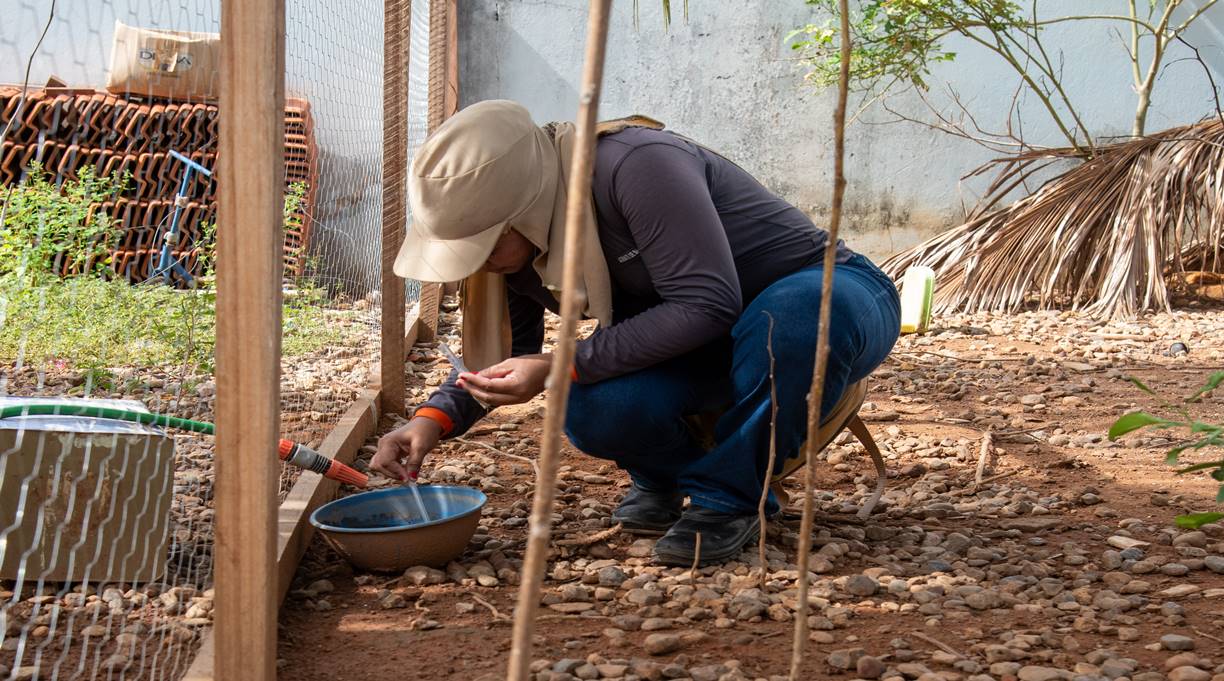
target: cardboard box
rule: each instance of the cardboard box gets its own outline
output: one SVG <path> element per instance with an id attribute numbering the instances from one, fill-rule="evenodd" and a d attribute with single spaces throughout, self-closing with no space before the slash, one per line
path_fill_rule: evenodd
<path id="1" fill-rule="evenodd" d="M 110 93 L 125 96 L 167 98 L 182 101 L 215 100 L 219 94 L 220 66 L 220 39 L 218 34 L 138 28 L 117 21 L 115 26 L 110 67 L 106 88 Z"/>
<path id="2" fill-rule="evenodd" d="M 174 441 L 164 430 L 130 422 L 70 416 L 39 416 L 0 419 L 0 579 L 57 582 L 149 582 L 165 573 L 174 479 Z M 0 407 L 32 403 L 85 405 L 147 411 L 138 401 L 0 397 Z"/>

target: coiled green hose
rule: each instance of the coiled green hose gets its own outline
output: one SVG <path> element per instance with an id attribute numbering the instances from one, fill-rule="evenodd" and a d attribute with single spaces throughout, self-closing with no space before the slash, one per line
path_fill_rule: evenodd
<path id="1" fill-rule="evenodd" d="M 216 427 L 210 423 L 190 420 L 171 416 L 113 408 L 81 405 L 45 404 L 27 404 L 0 408 L 0 419 L 27 416 L 78 416 L 127 421 L 213 435 Z"/>

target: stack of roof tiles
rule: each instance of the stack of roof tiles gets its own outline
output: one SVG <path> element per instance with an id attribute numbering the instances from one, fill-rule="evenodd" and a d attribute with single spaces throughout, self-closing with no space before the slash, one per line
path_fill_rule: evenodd
<path id="1" fill-rule="evenodd" d="M 35 162 L 55 179 L 75 179 L 82 168 L 92 167 L 98 176 L 131 174 L 125 191 L 106 202 L 91 207 L 91 215 L 101 211 L 110 215 L 122 232 L 112 260 L 114 270 L 132 281 L 144 281 L 155 269 L 164 234 L 169 227 L 185 166 L 167 153 L 173 149 L 210 170 L 215 169 L 218 140 L 218 109 L 215 103 L 150 103 L 90 90 L 27 89 L 23 107 L 20 88 L 0 87 L 0 130 L 9 130 L 0 143 L 0 188 L 20 182 Z M 285 229 L 284 258 L 286 274 L 301 274 L 310 237 L 310 215 L 317 183 L 317 157 L 309 104 L 302 100 L 288 100 L 285 112 L 285 154 L 286 186 L 301 181 L 307 189 L 292 229 Z M 216 220 L 216 180 L 194 172 L 179 222 L 180 238 L 172 253 L 195 275 L 203 225 Z"/>

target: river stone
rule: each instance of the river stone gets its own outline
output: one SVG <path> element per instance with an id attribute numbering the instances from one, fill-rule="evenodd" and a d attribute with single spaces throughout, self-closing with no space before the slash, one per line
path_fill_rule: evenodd
<path id="1" fill-rule="evenodd" d="M 1207 535 L 1203 532 L 1198 530 L 1184 533 L 1174 538 L 1172 543 L 1175 547 L 1186 546 L 1202 548 L 1207 544 Z"/>
<path id="2" fill-rule="evenodd" d="M 1019 530 L 1025 532 L 1036 532 L 1053 529 L 1061 526 L 1065 524 L 1065 519 L 1051 516 L 1052 517 L 1025 517 L 1003 520 L 999 524 L 1002 529 L 1009 530 Z"/>
<path id="3" fill-rule="evenodd" d="M 1060 681 L 1066 679 L 1070 679 L 1072 675 L 1068 672 L 1057 668 L 1029 665 L 1020 668 L 1017 674 L 1019 681 Z"/>
<path id="4" fill-rule="evenodd" d="M 715 665 L 705 665 L 692 667 L 687 672 L 692 681 L 717 681 L 730 671 L 725 665 L 719 664 Z"/>
<path id="5" fill-rule="evenodd" d="M 618 587 L 629 578 L 626 573 L 618 567 L 614 566 L 608 566 L 599 570 L 598 575 L 598 583 L 603 586 Z"/>
<path id="6" fill-rule="evenodd" d="M 879 588 L 879 583 L 874 579 L 866 575 L 858 574 L 850 577 L 846 583 L 846 588 L 849 593 L 856 596 L 865 597 L 875 595 Z"/>
<path id="7" fill-rule="evenodd" d="M 1160 638 L 1161 645 L 1164 649 L 1174 651 L 1180 651 L 1193 650 L 1195 647 L 1195 641 L 1191 638 L 1183 635 L 1173 634 L 1166 634 Z"/>
<path id="8" fill-rule="evenodd" d="M 857 675 L 864 679 L 877 679 L 885 672 L 885 664 L 876 657 L 864 655 L 858 659 L 855 666 Z"/>
<path id="9" fill-rule="evenodd" d="M 1111 546 L 1120 550 L 1124 550 L 1132 548 L 1145 548 L 1151 543 L 1120 535 L 1115 535 L 1107 538 L 1107 543 Z"/>
<path id="10" fill-rule="evenodd" d="M 414 566 L 407 569 L 403 574 L 403 579 L 415 586 L 435 585 L 444 583 L 447 578 L 446 572 L 425 566 Z"/>
<path id="11" fill-rule="evenodd" d="M 644 646 L 647 652 L 652 655 L 663 655 L 674 652 L 682 647 L 683 643 L 680 635 L 669 633 L 655 633 L 647 636 L 644 642 Z"/>
<path id="12" fill-rule="evenodd" d="M 827 660 L 828 665 L 832 668 L 840 670 L 848 670 L 855 667 L 860 659 L 867 654 L 863 648 L 851 648 L 847 649 L 835 650 L 828 655 Z"/>
<path id="13" fill-rule="evenodd" d="M 674 625 L 670 619 L 658 617 L 644 619 L 640 627 L 642 631 L 655 631 L 669 629 Z"/>
<path id="14" fill-rule="evenodd" d="M 1168 672 L 1167 677 L 1168 681 L 1210 681 L 1212 674 L 1193 666 L 1180 666 Z"/>
<path id="15" fill-rule="evenodd" d="M 1178 598 L 1188 596 L 1202 590 L 1202 587 L 1194 584 L 1179 584 L 1156 593 L 1156 596 L 1164 598 Z"/>
<path id="16" fill-rule="evenodd" d="M 548 608 L 555 611 L 567 614 L 575 614 L 591 610 L 595 607 L 593 603 L 587 602 L 565 602 L 563 603 L 557 603 L 549 605 Z"/>

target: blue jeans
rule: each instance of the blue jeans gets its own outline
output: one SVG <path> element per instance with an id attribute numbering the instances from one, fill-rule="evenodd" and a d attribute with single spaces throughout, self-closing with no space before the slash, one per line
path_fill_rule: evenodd
<path id="1" fill-rule="evenodd" d="M 796 455 L 806 435 L 807 401 L 814 363 L 823 267 L 818 265 L 787 276 L 770 285 L 751 302 L 732 329 L 730 336 L 659 365 L 593 384 L 572 386 L 565 429 L 574 446 L 587 454 L 612 461 L 629 473 L 637 485 L 658 492 L 678 490 L 689 496 L 693 504 L 728 513 L 755 513 L 768 461 L 771 410 L 768 349 L 769 315 L 774 321 L 772 344 L 778 400 L 777 465 Z M 887 356 L 898 337 L 900 323 L 899 296 L 891 280 L 864 256 L 857 255 L 835 268 L 830 331 L 830 350 L 821 407 L 826 416 L 849 385 L 869 375 Z M 706 450 L 696 440 L 683 417 L 719 409 L 727 409 L 716 424 L 714 449 Z M 770 494 L 769 512 L 777 511 L 777 504 Z"/>

